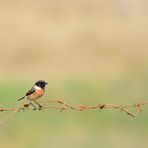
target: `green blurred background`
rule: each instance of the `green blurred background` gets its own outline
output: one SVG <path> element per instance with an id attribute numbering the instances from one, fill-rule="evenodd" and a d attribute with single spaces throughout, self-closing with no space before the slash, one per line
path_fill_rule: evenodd
<path id="1" fill-rule="evenodd" d="M 132 104 L 142 101 L 147 101 L 148 97 L 148 39 L 148 0 L 80 0 L 53 0 L 36 0 L 18 0 L 0 0 L 0 105 L 7 107 L 13 107 L 22 103 L 15 101 L 19 98 L 31 87 L 36 80 L 43 79 L 49 83 L 43 100 L 48 99 L 62 99 L 70 104 L 81 105 L 94 105 L 98 103 Z M 62 113 L 58 110 L 49 110 L 45 112 L 32 112 L 18 113 L 0 126 L 0 147 L 3 148 L 67 148 L 96 148 L 100 147 L 105 148 L 148 148 L 148 120 L 147 118 L 148 110 L 146 106 L 142 112 L 138 117 L 133 118 L 117 111 L 112 110 L 92 111 L 81 112 L 73 111 L 66 111 Z M 9 113 L 0 113 L 0 119 Z"/>

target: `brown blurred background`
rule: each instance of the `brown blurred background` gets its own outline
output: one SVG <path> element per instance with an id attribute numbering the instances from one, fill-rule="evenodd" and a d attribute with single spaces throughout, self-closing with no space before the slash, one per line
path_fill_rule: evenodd
<path id="1" fill-rule="evenodd" d="M 146 100 L 148 84 L 147 75 L 148 77 L 148 44 L 147 40 L 148 36 L 148 1 L 146 0 L 87 0 L 62 0 L 64 1 L 56 0 L 52 1 L 44 0 L 27 0 L 23 1 L 11 0 L 0 0 L 0 75 L 1 89 L 0 93 L 2 98 L 0 103 L 11 106 L 19 103 L 15 101 L 24 94 L 26 90 L 30 88 L 35 81 L 39 79 L 45 79 L 49 84 L 44 98 L 61 98 L 71 103 L 90 105 L 98 102 L 119 103 L 134 103 L 138 101 Z M 4 127 L 0 128 L 0 133 L 2 148 L 37 147 L 35 148 L 62 147 L 66 148 L 73 147 L 84 148 L 96 147 L 100 146 L 106 148 L 116 147 L 127 148 L 138 147 L 146 148 L 148 145 L 147 140 L 146 123 L 147 111 L 136 120 L 133 120 L 119 113 L 111 112 L 93 112 L 80 114 L 72 112 L 59 116 L 59 113 L 53 111 L 44 114 L 40 113 L 25 113 L 11 119 Z M 30 138 L 27 136 L 29 131 Z M 42 129 L 39 125 L 43 125 Z M 45 135 L 45 138 L 40 135 Z"/>
<path id="2" fill-rule="evenodd" d="M 148 44 L 147 41 L 148 31 L 148 13 L 147 6 L 148 2 L 145 0 L 138 1 L 134 0 L 121 0 L 89 1 L 91 0 L 71 1 L 67 0 L 61 1 L 57 0 L 53 1 L 26 1 L 7 0 L 5 1 L 0 1 L 0 56 L 1 78 L 3 81 L 5 76 L 10 79 L 16 77 L 22 79 L 26 79 L 34 77 L 52 77 L 56 75 L 60 77 L 71 75 L 83 74 L 88 75 L 90 74 L 100 76 L 109 76 L 108 73 L 116 77 L 117 76 L 126 74 L 129 69 L 134 69 L 136 74 L 136 69 L 144 67 L 148 64 L 147 56 L 148 52 L 147 48 Z"/>

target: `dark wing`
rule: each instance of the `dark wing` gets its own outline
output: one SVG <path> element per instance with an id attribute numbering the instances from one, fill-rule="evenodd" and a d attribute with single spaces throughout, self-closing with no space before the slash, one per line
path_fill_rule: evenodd
<path id="1" fill-rule="evenodd" d="M 26 94 L 26 95 L 19 99 L 17 100 L 19 101 L 23 99 L 27 96 L 30 95 L 35 92 L 35 90 L 33 86 Z"/>
<path id="2" fill-rule="evenodd" d="M 35 90 L 33 86 L 26 94 L 26 96 L 30 95 L 35 92 Z"/>

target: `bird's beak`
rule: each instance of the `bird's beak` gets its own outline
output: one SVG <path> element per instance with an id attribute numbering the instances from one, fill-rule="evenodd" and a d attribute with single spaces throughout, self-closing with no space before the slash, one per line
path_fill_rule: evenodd
<path id="1" fill-rule="evenodd" d="M 44 83 L 47 85 L 49 83 Z"/>

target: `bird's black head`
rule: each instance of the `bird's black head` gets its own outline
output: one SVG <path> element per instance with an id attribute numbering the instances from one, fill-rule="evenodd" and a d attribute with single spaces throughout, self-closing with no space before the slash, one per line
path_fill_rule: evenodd
<path id="1" fill-rule="evenodd" d="M 44 81 L 44 80 L 40 80 L 36 82 L 35 85 L 42 88 L 42 89 L 46 87 L 44 86 L 47 84 L 49 84 Z"/>

